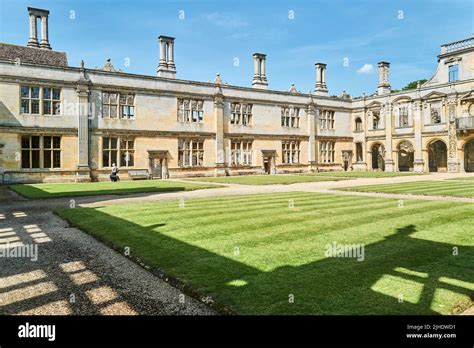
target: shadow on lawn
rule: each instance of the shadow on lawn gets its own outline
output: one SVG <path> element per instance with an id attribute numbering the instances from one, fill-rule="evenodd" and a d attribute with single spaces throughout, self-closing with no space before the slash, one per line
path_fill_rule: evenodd
<path id="1" fill-rule="evenodd" d="M 26 198 L 33 199 L 69 198 L 105 195 L 115 195 L 138 194 L 149 193 L 147 194 L 165 193 L 183 191 L 188 190 L 184 187 L 140 187 L 124 188 L 102 189 L 83 191 L 49 192 L 33 186 L 25 186 L 20 184 L 18 185 L 10 185 L 9 188 L 22 196 Z M 25 187 L 25 189 L 21 188 Z"/>
<path id="2" fill-rule="evenodd" d="M 409 237 L 416 231 L 416 226 L 410 225 L 397 229 L 395 233 L 378 242 L 365 246 L 365 260 L 360 262 L 353 258 L 327 258 L 299 266 L 283 266 L 268 272 L 264 272 L 232 259 L 189 244 L 159 233 L 159 216 L 156 225 L 141 226 L 107 214 L 93 208 L 80 208 L 81 215 L 68 215 L 69 210 L 61 210 L 59 214 L 105 243 L 122 251 L 124 246 L 130 246 L 132 252 L 153 270 L 159 270 L 191 286 L 192 291 L 210 295 L 219 303 L 241 314 L 440 314 L 432 308 L 435 292 L 442 289 L 473 297 L 473 291 L 466 287 L 451 285 L 441 281 L 441 277 L 473 283 L 474 273 L 469 263 L 474 255 L 474 247 L 459 246 L 459 256 L 452 256 L 453 245 Z M 403 294 L 396 284 L 412 285 L 415 289 L 412 293 Z M 94 219 L 93 230 L 87 225 L 88 218 Z M 319 256 L 325 250 L 315 250 L 315 257 Z M 404 295 L 404 301 L 399 303 L 399 294 Z M 400 272 L 398 268 L 403 268 L 412 273 Z M 110 224 L 118 227 L 110 232 Z M 290 303 L 289 296 L 294 296 L 294 303 Z M 391 280 L 384 284 L 387 277 Z M 421 275 L 414 272 L 426 273 Z"/>

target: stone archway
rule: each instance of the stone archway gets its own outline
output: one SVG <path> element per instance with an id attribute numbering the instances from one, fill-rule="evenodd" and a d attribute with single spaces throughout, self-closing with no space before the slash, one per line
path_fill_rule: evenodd
<path id="1" fill-rule="evenodd" d="M 383 145 L 378 143 L 377 143 L 372 146 L 371 155 L 372 153 L 372 169 L 375 170 L 380 170 L 385 171 L 385 149 Z"/>
<path id="2" fill-rule="evenodd" d="M 407 171 L 413 171 L 414 163 L 414 149 L 412 144 L 408 141 L 403 141 L 399 143 L 398 148 L 398 168 L 400 172 Z"/>
<path id="3" fill-rule="evenodd" d="M 465 144 L 464 151 L 464 167 L 466 172 L 474 172 L 474 139 L 472 139 Z"/>
<path id="4" fill-rule="evenodd" d="M 442 140 L 437 140 L 429 144 L 428 148 L 429 166 L 429 172 L 447 172 L 447 146 Z"/>

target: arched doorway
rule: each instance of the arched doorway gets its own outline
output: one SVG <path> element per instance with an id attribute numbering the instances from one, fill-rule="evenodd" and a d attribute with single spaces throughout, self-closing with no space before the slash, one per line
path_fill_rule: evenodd
<path id="1" fill-rule="evenodd" d="M 465 171 L 468 172 L 474 172 L 474 139 L 466 143 L 465 147 L 464 148 L 464 159 Z"/>
<path id="2" fill-rule="evenodd" d="M 442 140 L 438 140 L 433 142 L 428 146 L 429 156 L 429 172 L 447 172 L 447 146 Z"/>
<path id="3" fill-rule="evenodd" d="M 398 146 L 398 164 L 399 170 L 400 172 L 407 171 L 413 171 L 414 155 L 414 150 L 412 144 L 408 141 L 402 141 Z"/>
<path id="4" fill-rule="evenodd" d="M 385 169 L 385 150 L 383 145 L 381 144 L 374 144 L 372 147 L 372 152 L 371 150 L 372 156 L 372 169 L 375 170 L 380 170 L 384 171 Z"/>

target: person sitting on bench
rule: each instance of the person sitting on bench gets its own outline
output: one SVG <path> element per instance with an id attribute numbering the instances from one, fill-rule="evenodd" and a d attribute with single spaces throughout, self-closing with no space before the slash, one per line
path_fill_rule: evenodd
<path id="1" fill-rule="evenodd" d="M 119 176 L 118 175 L 119 170 L 115 163 L 113 163 L 112 168 L 111 175 L 110 173 L 110 178 L 112 182 L 116 182 L 120 180 Z"/>

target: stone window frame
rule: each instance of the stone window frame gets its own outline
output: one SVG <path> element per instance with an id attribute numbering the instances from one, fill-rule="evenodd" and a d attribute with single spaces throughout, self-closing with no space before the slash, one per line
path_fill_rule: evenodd
<path id="1" fill-rule="evenodd" d="M 33 84 L 20 84 L 20 101 L 19 112 L 20 114 L 40 116 L 61 116 L 62 90 L 60 86 L 45 85 Z M 50 97 L 49 99 L 45 99 L 45 89 L 51 90 Z M 59 89 L 59 99 L 53 99 L 54 91 Z M 44 112 L 46 103 L 50 104 L 50 113 Z M 28 111 L 23 111 L 23 105 L 24 101 L 28 103 Z M 33 97 L 32 92 L 33 89 L 37 89 L 38 91 L 37 97 Z M 26 97 L 23 92 L 24 88 L 28 88 L 28 94 Z M 33 112 L 33 105 L 37 105 L 37 112 Z"/>
<path id="2" fill-rule="evenodd" d="M 407 105 L 402 105 L 398 106 L 398 127 L 396 128 L 410 128 L 410 119 L 409 106 Z M 403 110 L 403 114 L 402 112 Z"/>
<path id="3" fill-rule="evenodd" d="M 283 140 L 282 143 L 282 163 L 285 164 L 300 164 L 300 141 L 298 140 Z"/>
<path id="4" fill-rule="evenodd" d="M 320 141 L 320 163 L 329 164 L 335 163 L 335 150 L 336 142 L 334 141 L 329 140 L 327 141 Z"/>
<path id="5" fill-rule="evenodd" d="M 253 121 L 252 111 L 253 109 L 253 104 L 249 103 L 241 102 L 231 102 L 230 109 L 230 124 L 233 125 L 251 126 Z"/>
<path id="6" fill-rule="evenodd" d="M 177 121 L 181 123 L 193 123 L 198 124 L 204 122 L 204 99 L 195 98 L 177 97 Z"/>
<path id="7" fill-rule="evenodd" d="M 285 128 L 299 128 L 300 126 L 300 109 L 301 108 L 290 105 L 288 106 L 281 106 L 281 126 Z"/>
<path id="8" fill-rule="evenodd" d="M 205 160 L 204 155 L 205 154 L 204 147 L 204 139 L 196 138 L 178 138 L 178 166 L 183 168 L 196 167 L 204 167 Z M 197 163 L 192 162 L 195 158 Z"/>
<path id="9" fill-rule="evenodd" d="M 231 152 L 230 151 L 231 159 L 231 166 L 252 166 L 253 144 L 253 140 L 249 139 L 231 139 L 231 148 L 230 146 Z"/>
<path id="10" fill-rule="evenodd" d="M 135 167 L 135 138 L 130 137 L 112 136 L 103 136 L 101 139 L 101 168 L 112 168 L 112 164 L 115 163 L 119 167 L 131 168 Z M 104 161 L 105 152 L 107 152 L 108 161 Z M 121 155 L 125 153 L 125 164 L 121 161 L 124 159 Z M 121 146 L 123 142 L 127 143 L 125 149 Z M 112 146 L 114 142 L 111 140 L 115 140 L 115 144 L 116 145 Z M 132 146 L 130 148 L 129 143 L 132 142 Z M 113 152 L 115 152 L 115 156 L 111 156 Z M 108 139 L 108 144 L 106 144 L 106 139 Z"/>
<path id="11" fill-rule="evenodd" d="M 103 90 L 101 93 L 101 118 L 106 119 L 115 119 L 130 120 L 135 119 L 136 102 L 136 93 L 132 92 L 121 91 Z M 123 112 L 123 107 L 125 107 L 127 111 L 125 115 Z M 115 100 L 111 99 L 111 95 L 115 95 Z M 112 112 L 112 109 L 115 109 L 115 112 Z M 123 98 L 125 95 L 125 103 Z"/>
<path id="12" fill-rule="evenodd" d="M 50 169 L 60 169 L 62 161 L 62 136 L 52 134 L 54 135 L 22 135 L 20 139 L 21 157 L 20 164 L 21 162 L 21 170 Z M 28 154 L 28 166 L 24 166 L 24 157 L 27 152 Z M 38 165 L 33 166 L 34 162 L 34 154 L 37 154 L 37 160 Z M 24 146 L 24 140 L 28 138 L 28 147 Z M 33 144 L 34 137 L 38 139 L 37 145 Z M 47 146 L 45 139 L 50 138 L 50 144 Z M 47 157 L 49 157 L 49 165 L 46 165 Z"/>
<path id="13" fill-rule="evenodd" d="M 357 116 L 354 121 L 354 131 L 357 132 L 363 132 L 364 130 L 362 118 L 359 116 Z"/>
<path id="14" fill-rule="evenodd" d="M 319 126 L 321 130 L 335 130 L 335 112 L 334 110 L 324 109 L 320 109 L 319 112 Z"/>
<path id="15" fill-rule="evenodd" d="M 378 130 L 382 130 L 385 129 L 381 127 L 382 122 L 381 111 L 380 109 L 376 110 L 372 110 L 370 111 L 371 121 L 372 130 L 374 131 Z"/>

